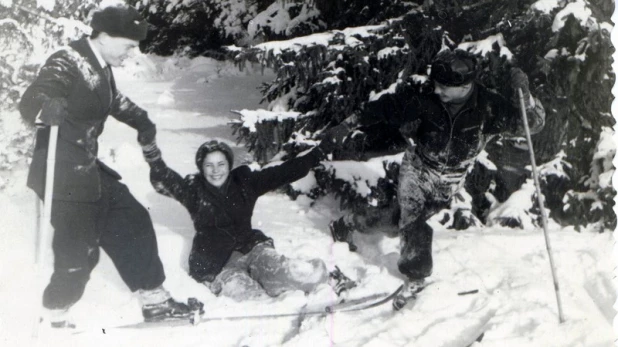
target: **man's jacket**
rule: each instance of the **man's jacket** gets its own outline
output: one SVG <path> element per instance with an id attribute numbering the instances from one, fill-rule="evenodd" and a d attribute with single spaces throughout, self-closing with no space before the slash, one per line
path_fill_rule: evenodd
<path id="1" fill-rule="evenodd" d="M 120 176 L 97 159 L 98 149 L 98 137 L 102 133 L 108 114 L 141 132 L 154 128 L 154 124 L 148 118 L 147 113 L 117 91 L 111 69 L 107 68 L 109 72 L 108 77 L 98 61 L 86 39 L 83 38 L 51 55 L 41 69 L 37 78 L 26 90 L 20 102 L 20 111 L 23 118 L 28 124 L 34 124 L 37 116 L 45 100 L 52 98 L 66 98 L 68 105 L 68 117 L 59 127 L 59 134 L 56 157 L 54 192 L 53 199 L 93 202 L 101 197 L 100 170 L 104 170 L 120 180 Z M 27 183 L 41 198 L 44 194 L 47 150 L 50 131 L 49 126 L 37 129 L 36 143 Z"/>
<path id="2" fill-rule="evenodd" d="M 452 114 L 434 93 L 421 94 L 413 85 L 395 94 L 385 94 L 375 101 L 369 102 L 359 120 L 363 126 L 383 121 L 398 127 L 406 140 L 411 139 L 416 147 L 415 152 L 426 165 L 439 172 L 445 173 L 464 172 L 484 148 L 491 138 L 503 132 L 522 136 L 524 131 L 520 110 L 507 99 L 489 90 L 481 85 L 476 84 L 471 96 L 456 114 Z M 537 105 L 527 110 L 530 129 L 533 134 L 540 131 L 544 126 L 545 113 L 539 101 L 535 100 Z"/>

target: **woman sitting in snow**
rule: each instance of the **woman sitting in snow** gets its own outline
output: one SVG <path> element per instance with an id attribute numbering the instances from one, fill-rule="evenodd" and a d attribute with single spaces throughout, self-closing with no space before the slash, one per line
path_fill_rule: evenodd
<path id="1" fill-rule="evenodd" d="M 334 147 L 333 136 L 327 133 L 320 145 L 304 155 L 287 161 L 280 165 L 255 171 L 245 165 L 233 169 L 233 152 L 227 144 L 214 140 L 206 142 L 198 149 L 195 160 L 199 173 L 189 175 L 183 179 L 179 174 L 169 168 L 162 159 L 160 150 L 154 142 L 142 147 L 145 159 L 151 167 L 150 176 L 151 182 L 156 191 L 177 200 L 189 211 L 196 231 L 189 259 L 189 272 L 192 277 L 205 285 L 214 293 L 239 298 L 265 292 L 271 296 L 277 296 L 286 290 L 301 290 L 307 293 L 313 291 L 319 284 L 327 282 L 329 277 L 335 281 L 330 281 L 337 294 L 356 285 L 337 269 L 328 275 L 323 260 L 314 259 L 307 262 L 287 258 L 275 251 L 273 240 L 260 231 L 252 228 L 251 221 L 255 204 L 260 196 L 283 185 L 293 182 L 303 177 L 325 157 Z"/>

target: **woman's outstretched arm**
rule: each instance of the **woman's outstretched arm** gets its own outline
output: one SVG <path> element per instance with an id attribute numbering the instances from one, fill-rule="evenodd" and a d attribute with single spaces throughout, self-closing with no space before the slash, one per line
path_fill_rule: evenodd
<path id="1" fill-rule="evenodd" d="M 188 208 L 190 204 L 192 195 L 190 185 L 190 178 L 186 179 L 176 172 L 167 166 L 167 164 L 163 161 L 161 151 L 154 140 L 149 144 L 141 146 L 144 158 L 150 167 L 150 181 L 154 189 L 161 194 L 175 199 L 184 205 Z"/>

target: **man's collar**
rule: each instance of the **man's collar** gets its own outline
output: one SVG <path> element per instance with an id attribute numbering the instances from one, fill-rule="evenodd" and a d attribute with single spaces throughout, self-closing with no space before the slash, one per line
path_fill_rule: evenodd
<path id="1" fill-rule="evenodd" d="M 99 63 L 101 68 L 105 68 L 107 65 L 107 64 L 101 55 L 96 46 L 95 46 L 89 36 L 88 38 L 87 36 L 86 40 L 88 44 L 93 52 Z"/>
<path id="2" fill-rule="evenodd" d="M 471 94 L 468 100 L 470 107 L 475 108 L 476 108 L 478 101 L 478 95 L 479 85 L 475 82 L 473 82 L 473 89 L 471 92 Z"/>

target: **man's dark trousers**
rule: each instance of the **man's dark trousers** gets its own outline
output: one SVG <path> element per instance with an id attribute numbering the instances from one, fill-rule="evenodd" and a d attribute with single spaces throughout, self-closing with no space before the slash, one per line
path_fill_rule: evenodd
<path id="1" fill-rule="evenodd" d="M 83 294 L 91 272 L 99 260 L 99 246 L 109 255 L 124 281 L 133 292 L 139 289 L 153 289 L 161 285 L 165 279 L 163 267 L 158 254 L 157 241 L 148 211 L 132 196 L 127 187 L 109 174 L 99 168 L 101 180 L 101 198 L 95 202 L 71 202 L 53 199 L 51 222 L 54 228 L 53 249 L 55 258 L 53 274 L 43 296 L 43 306 L 50 309 L 67 309 L 79 300 Z"/>

